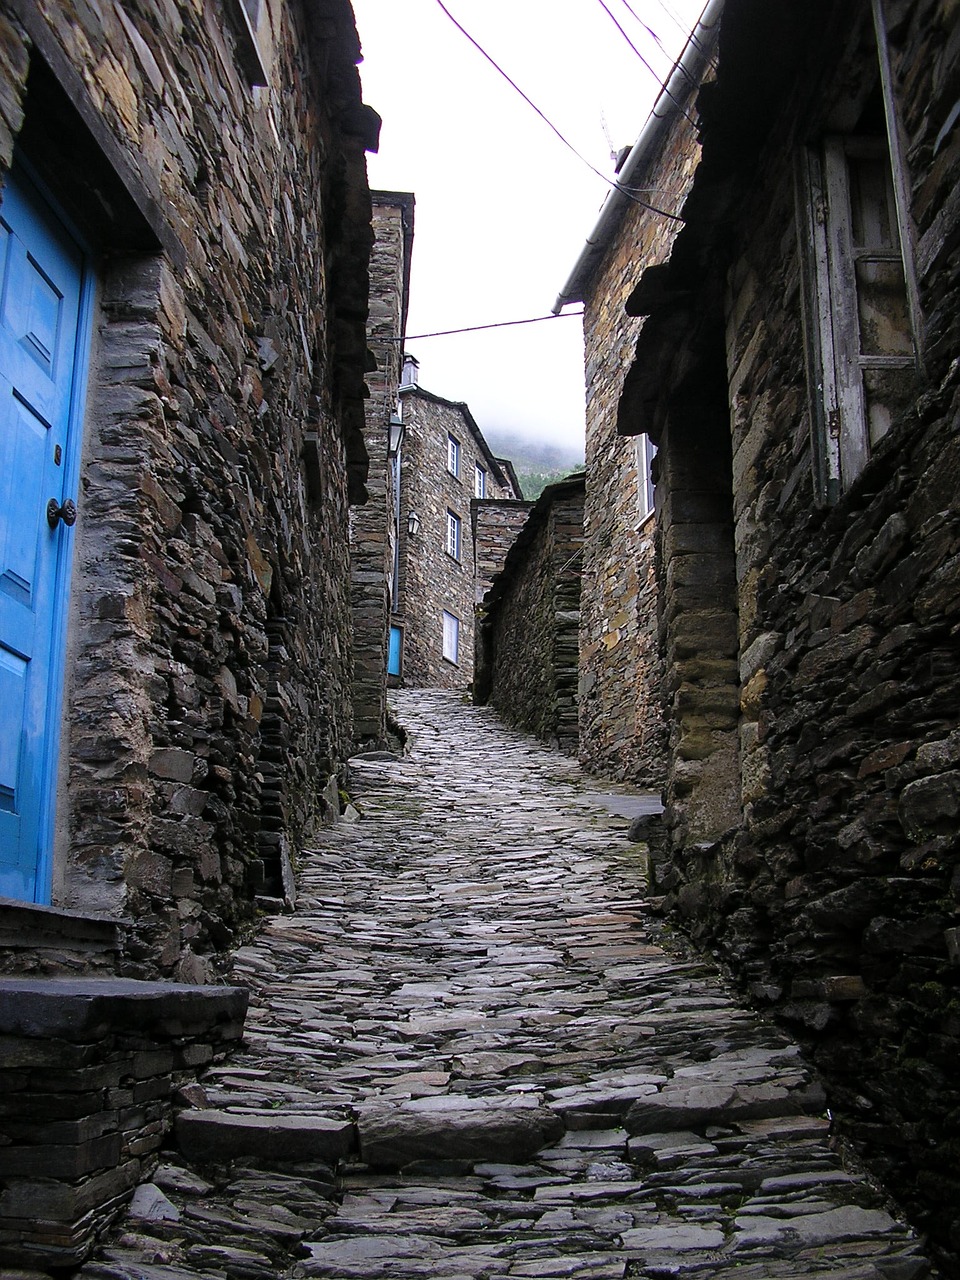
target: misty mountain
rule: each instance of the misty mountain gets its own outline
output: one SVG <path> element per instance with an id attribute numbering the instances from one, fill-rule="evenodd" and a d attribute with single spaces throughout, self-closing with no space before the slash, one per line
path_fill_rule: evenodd
<path id="1" fill-rule="evenodd" d="M 484 430 L 484 437 L 496 456 L 510 459 L 517 470 L 558 471 L 566 473 L 582 466 L 584 457 L 583 448 L 571 445 L 555 443 L 513 431 L 491 428 Z"/>
<path id="2" fill-rule="evenodd" d="M 484 431 L 484 436 L 496 456 L 509 459 L 514 465 L 525 499 L 535 500 L 547 485 L 564 477 L 583 466 L 583 450 L 574 446 L 559 444 L 514 432 L 491 429 Z"/>

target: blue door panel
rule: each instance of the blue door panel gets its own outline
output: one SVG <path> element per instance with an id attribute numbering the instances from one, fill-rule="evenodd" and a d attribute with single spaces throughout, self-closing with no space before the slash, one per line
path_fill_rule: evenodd
<path id="1" fill-rule="evenodd" d="M 11 725 L 22 724 L 25 711 L 27 660 L 0 646 L 0 704 L 9 712 Z M 13 812 L 19 774 L 23 735 L 14 731 L 0 736 L 0 814 Z"/>
<path id="2" fill-rule="evenodd" d="M 13 618 L 19 607 L 32 606 L 37 588 L 38 568 L 44 549 L 36 515 L 38 505 L 43 503 L 48 428 L 20 401 L 14 397 L 9 382 L 0 374 L 0 459 L 0 504 L 4 513 L 4 529 L 0 554 L 0 588 L 11 627 L 16 625 Z"/>
<path id="3" fill-rule="evenodd" d="M 403 631 L 400 627 L 391 624 L 389 638 L 388 675 L 401 676 L 402 647 Z"/>
<path id="4" fill-rule="evenodd" d="M 83 286 L 83 258 L 77 246 L 25 177 L 15 172 L 9 179 L 0 206 L 0 895 L 33 901 L 49 901 L 50 850 L 62 663 L 63 622 L 72 534 L 62 523 L 51 529 L 46 518 L 47 501 L 74 497 L 74 460 L 80 439 L 76 427 Z"/>

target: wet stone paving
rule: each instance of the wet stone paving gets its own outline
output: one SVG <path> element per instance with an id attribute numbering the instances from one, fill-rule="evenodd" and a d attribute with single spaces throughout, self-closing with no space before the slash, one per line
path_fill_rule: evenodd
<path id="1" fill-rule="evenodd" d="M 150 1186 L 142 1187 L 110 1243 L 78 1273 L 86 1280 L 259 1280 L 313 1276 L 339 1280 L 531 1280 L 698 1276 L 908 1280 L 932 1274 L 920 1244 L 857 1165 L 832 1147 L 823 1091 L 790 1039 L 741 1005 L 712 967 L 653 916 L 645 900 L 642 848 L 626 840 L 627 821 L 611 802 L 613 787 L 588 779 L 570 759 L 502 726 L 493 714 L 447 692 L 403 691 L 395 695 L 395 713 L 409 735 L 406 754 L 375 753 L 351 761 L 351 790 L 359 815 L 324 832 L 301 861 L 297 912 L 269 919 L 256 940 L 236 953 L 232 979 L 252 988 L 244 1047 L 201 1081 Z"/>

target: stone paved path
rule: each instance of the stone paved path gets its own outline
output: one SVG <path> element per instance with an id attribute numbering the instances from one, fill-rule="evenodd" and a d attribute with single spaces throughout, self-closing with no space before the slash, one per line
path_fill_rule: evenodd
<path id="1" fill-rule="evenodd" d="M 181 1154 L 171 1155 L 109 1249 L 80 1273 L 87 1280 L 256 1280 L 316 1276 L 339 1280 L 400 1280 L 427 1275 L 452 1280 L 620 1280 L 624 1277 L 830 1277 L 834 1280 L 910 1280 L 930 1273 L 921 1248 L 860 1173 L 831 1149 L 821 1090 L 789 1039 L 739 1006 L 709 965 L 684 949 L 646 910 L 639 851 L 575 765 L 447 693 L 403 692 L 396 709 L 412 740 L 406 757 L 355 760 L 353 786 L 364 817 L 325 833 L 302 867 L 298 913 L 270 920 L 259 938 L 236 955 L 235 978 L 253 987 L 245 1051 L 204 1079 L 208 1109 L 184 1113 L 180 1128 Z"/>

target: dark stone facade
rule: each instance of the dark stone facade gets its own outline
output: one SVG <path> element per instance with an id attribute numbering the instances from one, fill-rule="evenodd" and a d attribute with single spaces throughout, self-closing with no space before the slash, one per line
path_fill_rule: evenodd
<path id="1" fill-rule="evenodd" d="M 397 418 L 398 394 L 409 289 L 410 262 L 413 244 L 414 197 L 406 193 L 372 192 L 374 241 L 370 265 L 370 313 L 368 323 L 368 342 L 377 367 L 366 376 L 369 390 L 364 435 L 369 461 L 366 503 L 353 509 L 351 520 L 351 582 L 354 668 L 353 693 L 355 738 L 359 745 L 382 745 L 386 739 L 387 663 L 397 531 L 396 470 L 401 460 L 389 455 L 390 421 Z"/>
<path id="2" fill-rule="evenodd" d="M 336 774 L 351 742 L 348 504 L 364 497 L 363 405 L 370 210 L 363 151 L 375 143 L 377 118 L 361 105 L 353 14 L 345 0 L 263 5 L 253 35 L 237 0 L 217 6 L 35 4 L 9 0 L 0 7 L 0 165 L 22 156 L 76 225 L 99 279 L 75 536 L 54 881 L 54 903 L 82 911 L 127 917 L 124 970 L 205 982 L 215 956 L 251 918 L 255 895 L 283 896 L 286 855 L 335 806 Z"/>
<path id="3" fill-rule="evenodd" d="M 401 681 L 408 686 L 467 689 L 474 678 L 475 615 L 477 596 L 477 567 L 472 505 L 477 495 L 477 470 L 483 471 L 485 495 L 491 499 L 519 499 L 510 469 L 493 456 L 466 404 L 445 400 L 415 384 L 401 386 L 402 415 L 405 431 L 401 468 L 399 540 L 399 606 L 391 621 L 403 630 Z M 456 620 L 456 658 L 444 657 L 444 616 Z M 455 548 L 449 542 L 450 518 L 457 522 L 458 540 Z M 456 474 L 450 469 L 450 440 L 456 443 Z"/>
<path id="4" fill-rule="evenodd" d="M 960 1245 L 958 1006 L 960 999 L 958 791 L 960 468 L 960 378 L 957 361 L 960 142 L 956 13 L 932 0 L 767 5 L 751 0 L 727 0 L 720 30 L 717 76 L 698 96 L 702 156 L 668 260 L 639 261 L 628 311 L 643 322 L 619 407 L 621 431 L 649 433 L 660 443 L 657 522 L 662 640 L 671 737 L 666 814 L 674 856 L 660 888 L 697 936 L 718 946 L 749 989 L 807 1035 L 827 1079 L 840 1130 L 861 1144 L 955 1268 Z M 884 250 L 858 249 L 855 307 L 840 292 L 844 240 L 834 221 L 846 180 L 854 244 L 886 236 Z M 845 398 L 833 409 L 831 378 L 850 378 L 850 369 L 865 369 L 866 411 L 858 423 Z M 829 364 L 822 351 L 851 323 L 865 354 Z M 913 392 L 886 400 L 898 368 L 913 380 Z M 892 340 L 913 335 L 921 359 L 917 368 Z M 889 23 L 889 91 L 884 90 L 884 26 Z M 916 271 L 918 309 L 910 310 L 910 267 Z"/>
<path id="5" fill-rule="evenodd" d="M 585 476 L 580 474 L 548 486 L 537 500 L 478 612 L 477 649 L 474 702 L 493 705 L 504 720 L 575 755 L 579 744 L 577 689 L 579 676 L 579 637 L 583 542 L 583 511 Z"/>

